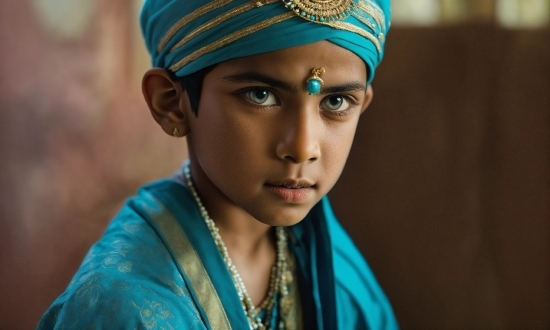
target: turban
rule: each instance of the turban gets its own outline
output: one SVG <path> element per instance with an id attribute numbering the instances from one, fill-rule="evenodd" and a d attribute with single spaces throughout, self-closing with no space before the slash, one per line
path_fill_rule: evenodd
<path id="1" fill-rule="evenodd" d="M 283 49 L 323 40 L 327 40 L 352 52 L 361 57 L 367 66 L 368 82 L 372 81 L 377 66 L 383 58 L 385 38 L 390 24 L 390 0 L 209 0 L 146 0 L 142 9 L 140 22 L 147 48 L 152 57 L 153 66 L 167 69 L 179 76 L 187 75 L 206 67 L 226 60 Z"/>

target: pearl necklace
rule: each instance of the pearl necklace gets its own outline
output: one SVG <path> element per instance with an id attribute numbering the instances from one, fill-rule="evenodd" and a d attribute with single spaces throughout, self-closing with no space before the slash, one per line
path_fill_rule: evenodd
<path id="1" fill-rule="evenodd" d="M 288 251 L 287 234 L 283 227 L 276 227 L 277 247 L 277 255 L 276 262 L 272 269 L 270 280 L 270 287 L 267 296 L 258 308 L 255 307 L 246 289 L 243 281 L 237 269 L 230 258 L 226 247 L 215 223 L 210 217 L 195 189 L 191 178 L 189 162 L 184 167 L 184 174 L 186 183 L 214 240 L 229 271 L 241 302 L 241 304 L 249 323 L 250 329 L 255 330 L 264 330 L 271 329 L 270 324 L 273 309 L 276 304 L 276 294 L 279 294 L 278 301 L 284 301 L 289 292 L 287 287 L 292 281 L 292 274 L 289 270 L 286 254 Z M 262 310 L 266 311 L 265 325 L 257 315 Z M 280 317 L 279 329 L 284 329 L 285 325 L 282 315 Z"/>

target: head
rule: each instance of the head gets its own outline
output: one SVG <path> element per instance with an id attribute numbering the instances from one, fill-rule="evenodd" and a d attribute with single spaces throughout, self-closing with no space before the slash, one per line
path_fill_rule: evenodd
<path id="1" fill-rule="evenodd" d="M 204 23 L 195 25 L 181 35 L 173 28 L 158 29 L 164 37 L 148 43 L 155 63 L 163 67 L 149 70 L 143 78 L 144 96 L 155 119 L 167 134 L 187 137 L 193 180 L 211 216 L 244 213 L 267 225 L 292 225 L 302 220 L 309 211 L 335 184 L 345 164 L 360 116 L 372 101 L 373 91 L 370 82 L 382 54 L 380 45 L 349 27 L 362 22 L 366 11 L 371 10 L 376 16 L 381 10 L 377 7 L 362 7 L 352 14 L 352 23 L 334 20 L 330 26 L 300 18 L 282 2 L 263 0 L 264 6 L 250 8 L 259 11 L 244 21 L 245 26 L 232 27 L 235 31 L 224 29 L 200 39 L 202 26 L 253 2 L 240 1 L 231 8 L 218 12 Z M 249 26 L 256 27 L 267 20 L 273 25 L 221 46 L 218 41 L 231 40 Z M 202 5 L 181 16 L 188 19 L 204 9 L 204 0 Z M 310 78 L 322 84 L 318 93 L 306 84 Z M 381 26 L 370 31 L 378 38 L 383 31 Z M 148 39 L 147 27 L 155 30 L 147 20 L 143 31 Z M 161 11 L 180 1 L 170 1 Z M 153 7 L 147 1 L 143 13 Z M 183 29 L 177 19 L 174 26 Z M 288 39 L 281 31 L 289 32 Z M 282 21 L 273 23 L 272 17 Z M 373 4 L 367 0 L 359 3 Z M 382 22 L 378 16 L 373 21 Z"/>

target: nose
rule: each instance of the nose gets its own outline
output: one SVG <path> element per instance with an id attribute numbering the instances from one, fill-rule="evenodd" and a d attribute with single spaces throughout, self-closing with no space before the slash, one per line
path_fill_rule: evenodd
<path id="1" fill-rule="evenodd" d="M 309 113 L 305 111 L 300 111 L 294 116 L 290 116 L 289 120 L 285 122 L 281 129 L 283 133 L 277 146 L 276 151 L 278 158 L 298 164 L 309 162 L 313 162 L 319 159 L 321 155 L 320 141 L 322 120 L 319 116 L 317 111 Z"/>

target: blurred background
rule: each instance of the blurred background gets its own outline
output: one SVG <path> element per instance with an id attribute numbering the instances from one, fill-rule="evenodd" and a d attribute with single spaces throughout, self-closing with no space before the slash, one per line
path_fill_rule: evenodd
<path id="1" fill-rule="evenodd" d="M 374 81 L 375 100 L 362 119 L 347 167 L 330 196 L 338 216 L 363 251 L 392 302 L 403 329 L 550 329 L 550 0 L 393 0 L 393 20 L 385 57 Z M 138 16 L 142 0 L 0 0 L 0 329 L 33 329 L 46 308 L 65 288 L 91 244 L 99 238 L 108 222 L 124 202 L 141 184 L 172 173 L 186 156 L 185 141 L 164 135 L 151 118 L 140 93 L 141 76 L 151 66 L 139 32 Z"/>

